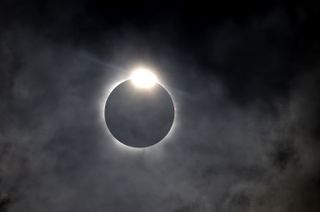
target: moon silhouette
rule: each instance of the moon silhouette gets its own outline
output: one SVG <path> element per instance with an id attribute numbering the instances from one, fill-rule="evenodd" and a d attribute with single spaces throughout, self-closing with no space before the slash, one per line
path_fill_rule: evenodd
<path id="1" fill-rule="evenodd" d="M 144 89 L 138 88 L 129 80 L 127 80 L 118 85 L 110 94 L 105 105 L 105 120 L 110 133 L 120 142 L 128 146 L 140 148 L 151 146 L 161 141 L 169 132 L 173 123 L 175 114 L 173 101 L 170 95 L 164 87 L 157 83 L 151 89 Z"/>

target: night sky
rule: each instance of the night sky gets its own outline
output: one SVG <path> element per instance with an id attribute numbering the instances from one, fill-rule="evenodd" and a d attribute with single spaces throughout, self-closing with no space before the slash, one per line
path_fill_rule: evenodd
<path id="1" fill-rule="evenodd" d="M 320 5 L 315 1 L 214 1 L 209 5 L 199 1 L 123 2 L 113 3 L 84 0 L 72 1 L 0 0 L 0 212 L 225 212 L 320 212 L 320 62 Z M 166 88 L 172 95 L 176 109 L 174 128 L 165 140 L 152 147 L 137 151 L 119 146 L 109 134 L 104 119 L 104 106 L 110 86 L 127 76 L 134 64 L 144 64 L 156 69 Z"/>

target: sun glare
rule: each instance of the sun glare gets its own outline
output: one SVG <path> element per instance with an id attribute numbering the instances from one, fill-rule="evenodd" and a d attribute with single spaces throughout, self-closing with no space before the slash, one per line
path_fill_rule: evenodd
<path id="1" fill-rule="evenodd" d="M 150 88 L 154 86 L 157 82 L 158 80 L 155 74 L 154 74 L 149 70 L 145 68 L 138 68 L 134 70 L 130 78 L 132 82 L 136 87 L 141 88 Z"/>

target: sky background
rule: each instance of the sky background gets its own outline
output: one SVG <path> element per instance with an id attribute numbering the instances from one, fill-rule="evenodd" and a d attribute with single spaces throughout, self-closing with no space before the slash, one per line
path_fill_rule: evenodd
<path id="1" fill-rule="evenodd" d="M 31 1 L 2 0 L 0 4 L 0 212 L 7 212 L 93 212 L 107 211 L 114 212 L 270 212 L 320 212 L 320 165 L 319 68 L 320 48 L 319 18 L 320 6 L 314 1 L 266 1 L 262 2 L 236 1 L 219 1 L 206 5 L 199 2 L 120 2 L 116 4 L 94 1 Z M 111 86 L 128 75 L 132 66 L 138 62 L 154 67 L 172 96 L 177 107 L 174 129 L 165 141 L 142 151 L 131 151 L 118 145 L 108 133 L 103 117 L 104 102 Z"/>

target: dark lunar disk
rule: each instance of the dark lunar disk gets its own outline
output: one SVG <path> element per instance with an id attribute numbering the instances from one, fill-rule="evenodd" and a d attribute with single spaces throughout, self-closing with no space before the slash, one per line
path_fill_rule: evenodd
<path id="1" fill-rule="evenodd" d="M 133 85 L 129 79 L 119 85 L 112 91 L 107 100 L 105 108 L 105 118 L 107 126 L 111 133 L 117 140 L 126 145 L 133 147 L 147 147 L 155 144 L 162 140 L 167 135 L 171 128 L 174 120 L 174 105 L 172 99 L 167 91 L 160 84 L 155 84 L 152 88 L 148 89 L 138 88 Z"/>

